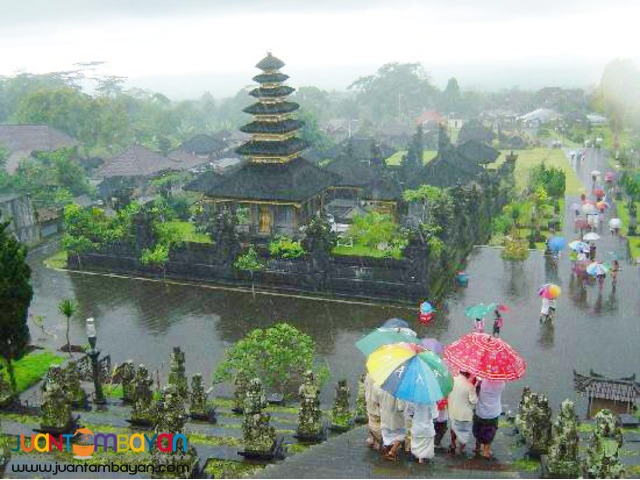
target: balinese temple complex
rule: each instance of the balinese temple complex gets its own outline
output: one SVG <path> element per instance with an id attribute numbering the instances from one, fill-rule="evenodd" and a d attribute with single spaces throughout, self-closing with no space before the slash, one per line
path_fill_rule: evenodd
<path id="1" fill-rule="evenodd" d="M 204 194 L 217 212 L 225 206 L 232 206 L 244 214 L 238 216 L 244 224 L 239 226 L 253 236 L 269 236 L 280 233 L 297 236 L 301 227 L 322 208 L 324 192 L 339 180 L 338 176 L 311 163 L 301 157 L 301 152 L 307 147 L 304 141 L 298 137 L 298 131 L 304 123 L 293 118 L 293 114 L 300 106 L 286 98 L 295 90 L 283 83 L 290 77 L 280 72 L 285 63 L 269 53 L 255 66 L 263 72 L 252 79 L 260 85 L 249 93 L 259 101 L 243 110 L 253 116 L 253 120 L 239 129 L 251 135 L 252 139 L 235 150 L 246 159 L 242 167 L 233 174 L 225 177 L 211 173 L 192 182 L 187 188 Z"/>

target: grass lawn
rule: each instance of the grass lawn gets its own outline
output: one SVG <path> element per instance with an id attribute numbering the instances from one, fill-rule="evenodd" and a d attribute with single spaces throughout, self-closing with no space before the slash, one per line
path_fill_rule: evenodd
<path id="1" fill-rule="evenodd" d="M 203 233 L 199 233 L 195 231 L 195 225 L 189 222 L 183 221 L 172 221 L 163 223 L 161 228 L 166 229 L 168 237 L 178 242 L 211 243 L 212 241 L 209 236 Z"/>
<path id="2" fill-rule="evenodd" d="M 47 258 L 43 261 L 44 265 L 48 268 L 61 269 L 67 268 L 67 252 L 64 250 L 62 250 Z"/>
<path id="3" fill-rule="evenodd" d="M 531 169 L 536 166 L 544 162 L 549 167 L 561 168 L 566 173 L 566 195 L 579 195 L 584 186 L 571 167 L 569 161 L 565 156 L 562 149 L 535 148 L 527 150 L 520 150 L 516 152 L 518 157 L 514 174 L 516 181 L 516 187 L 519 192 L 523 192 L 526 187 Z M 489 167 L 494 168 L 504 162 L 504 158 L 511 151 L 503 150 L 501 155 L 495 163 Z"/>
<path id="4" fill-rule="evenodd" d="M 618 201 L 616 204 L 618 216 L 622 222 L 621 234 L 627 237 L 629 244 L 631 258 L 634 260 L 640 258 L 640 236 L 628 236 L 629 214 L 626 202 L 624 201 Z M 640 210 L 640 202 L 636 202 L 636 207 Z"/>
<path id="5" fill-rule="evenodd" d="M 14 362 L 14 366 L 16 378 L 18 393 L 21 393 L 40 380 L 48 370 L 50 365 L 59 364 L 64 361 L 64 357 L 56 354 L 50 351 L 35 350 L 21 359 L 21 360 Z M 2 372 L 8 382 L 8 377 L 6 369 L 6 364 Z"/>
<path id="6" fill-rule="evenodd" d="M 395 153 L 389 157 L 385 160 L 386 164 L 390 166 L 396 166 L 400 165 L 402 158 L 407 152 L 406 150 L 402 150 Z M 426 164 L 432 160 L 437 156 L 437 150 L 423 150 L 423 163 Z"/>
<path id="7" fill-rule="evenodd" d="M 379 258 L 389 257 L 398 259 L 402 258 L 402 252 L 394 250 L 390 256 L 388 252 L 369 247 L 365 245 L 356 244 L 352 247 L 344 246 L 336 246 L 332 251 L 333 255 L 354 256 L 361 256 Z"/>

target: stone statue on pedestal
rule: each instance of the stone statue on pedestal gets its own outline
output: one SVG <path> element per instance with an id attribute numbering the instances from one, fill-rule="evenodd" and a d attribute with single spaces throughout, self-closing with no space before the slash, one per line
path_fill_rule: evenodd
<path id="1" fill-rule="evenodd" d="M 86 392 L 80 387 L 80 375 L 75 361 L 71 360 L 62 372 L 63 387 L 68 393 L 71 399 L 73 409 L 74 408 L 81 408 L 85 406 L 87 398 Z"/>
<path id="2" fill-rule="evenodd" d="M 204 386 L 201 374 L 197 373 L 192 376 L 192 380 L 190 398 L 190 417 L 195 420 L 201 420 L 208 421 L 212 423 L 216 421 L 214 408 L 207 406 L 207 395 L 204 389 Z"/>
<path id="3" fill-rule="evenodd" d="M 174 385 L 179 395 L 186 401 L 187 397 L 187 380 L 185 372 L 185 357 L 184 352 L 181 351 L 180 347 L 174 347 L 173 351 L 170 355 L 170 372 L 169 374 L 168 383 Z"/>
<path id="4" fill-rule="evenodd" d="M 575 414 L 573 402 L 567 399 L 562 402 L 560 412 L 552 428 L 552 437 L 547 459 L 547 468 L 550 474 L 555 477 L 572 478 L 577 478 L 580 474 L 580 462 L 578 458 L 578 452 L 579 440 L 577 429 L 579 423 L 577 415 Z"/>
<path id="5" fill-rule="evenodd" d="M 322 423 L 322 413 L 320 409 L 319 390 L 314 374 L 310 369 L 304 374 L 304 383 L 300 386 L 299 391 L 300 405 L 298 413 L 298 417 L 297 438 L 301 440 L 320 440 L 324 438 L 324 429 Z"/>
<path id="6" fill-rule="evenodd" d="M 241 453 L 246 457 L 259 458 L 274 458 L 278 446 L 276 440 L 276 435 L 275 428 L 270 425 L 270 414 L 263 412 L 267 405 L 261 381 L 255 378 L 250 381 L 244 404 L 244 420 L 242 426 L 243 432 L 244 452 Z"/>
<path id="7" fill-rule="evenodd" d="M 1 420 L 0 423 L 0 478 L 4 478 L 4 473 L 5 467 L 11 459 L 12 455 L 11 448 L 9 444 L 9 437 L 4 435 L 2 431 Z"/>
<path id="8" fill-rule="evenodd" d="M 515 424 L 519 434 L 524 441 L 525 436 L 525 432 L 527 429 L 527 424 L 525 420 L 531 408 L 532 402 L 532 393 L 529 386 L 525 386 L 523 389 L 521 398 L 520 400 L 518 412 L 515 419 Z"/>
<path id="9" fill-rule="evenodd" d="M 71 392 L 65 389 L 64 380 L 64 374 L 62 368 L 57 365 L 52 365 L 49 370 L 43 384 L 43 398 L 41 406 L 41 431 L 54 434 L 63 434 L 75 428 L 71 410 Z"/>
<path id="10" fill-rule="evenodd" d="M 132 383 L 133 387 L 132 392 L 132 406 L 130 422 L 135 425 L 152 425 L 154 421 L 154 410 L 152 404 L 152 393 L 151 386 L 153 382 L 145 365 L 141 364 L 138 368 Z"/>
<path id="11" fill-rule="evenodd" d="M 623 437 L 618 417 L 609 410 L 605 409 L 598 412 L 594 418 L 596 422 L 594 430 L 587 453 L 587 457 L 584 466 L 584 474 L 585 478 L 623 478 L 625 471 L 624 465 L 620 462 L 619 457 L 620 450 L 623 444 Z"/>
<path id="12" fill-rule="evenodd" d="M 156 406 L 155 424 L 155 432 L 158 436 L 158 441 L 162 448 L 155 447 L 152 451 L 151 457 L 154 465 L 161 465 L 165 466 L 182 464 L 191 465 L 191 472 L 181 472 L 179 477 L 176 477 L 176 472 L 169 472 L 161 473 L 154 471 L 153 478 L 197 478 L 193 476 L 199 470 L 198 466 L 199 460 L 194 447 L 189 445 L 184 429 L 187 417 L 183 398 L 175 385 L 169 383 L 163 390 Z M 185 438 L 181 438 L 178 434 L 184 434 Z"/>
<path id="13" fill-rule="evenodd" d="M 551 422 L 552 412 L 548 403 L 548 399 L 544 394 L 532 394 L 532 405 L 526 420 L 527 424 L 527 434 L 525 437 L 525 441 L 529 449 L 530 453 L 539 455 L 548 452 L 551 436 L 552 425 Z"/>
<path id="14" fill-rule="evenodd" d="M 352 415 L 349 408 L 349 403 L 350 393 L 346 379 L 340 379 L 336 388 L 336 395 L 331 417 L 331 429 L 337 431 L 346 431 L 351 427 L 352 419 Z"/>
<path id="15" fill-rule="evenodd" d="M 120 370 L 120 380 L 122 387 L 122 399 L 123 403 L 128 404 L 133 403 L 133 380 L 134 380 L 136 371 L 132 360 L 128 360 L 121 365 Z"/>
<path id="16" fill-rule="evenodd" d="M 244 410 L 244 404 L 249 384 L 249 378 L 244 370 L 239 370 L 236 374 L 234 381 L 234 406 L 232 409 L 233 413 L 242 414 Z"/>

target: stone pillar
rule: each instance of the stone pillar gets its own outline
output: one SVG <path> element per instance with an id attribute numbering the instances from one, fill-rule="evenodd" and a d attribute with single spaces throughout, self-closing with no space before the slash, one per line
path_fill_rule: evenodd
<path id="1" fill-rule="evenodd" d="M 244 420 L 242 426 L 243 431 L 244 453 L 246 457 L 268 457 L 272 456 L 276 445 L 276 435 L 275 428 L 270 425 L 270 414 L 263 412 L 267 405 L 261 381 L 255 377 L 249 382 L 249 386 L 246 394 L 244 406 Z"/>

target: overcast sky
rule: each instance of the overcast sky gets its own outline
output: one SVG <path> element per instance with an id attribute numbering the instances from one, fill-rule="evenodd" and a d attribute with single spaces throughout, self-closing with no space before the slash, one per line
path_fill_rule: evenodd
<path id="1" fill-rule="evenodd" d="M 160 89 L 173 96 L 196 96 L 206 89 L 217 96 L 234 94 L 257 73 L 253 65 L 269 50 L 286 62 L 285 72 L 291 76 L 291 84 L 343 90 L 360 75 L 372 73 L 382 64 L 393 61 L 422 63 L 441 88 L 449 76 L 457 75 L 463 87 L 506 86 L 518 83 L 524 89 L 546 84 L 587 86 L 596 82 L 607 60 L 622 57 L 638 59 L 640 2 L 588 0 L 393 0 L 0 0 L 0 75 L 11 75 L 19 71 L 42 72 L 71 69 L 78 62 L 105 61 L 100 72 L 125 76 L 141 86 Z"/>

